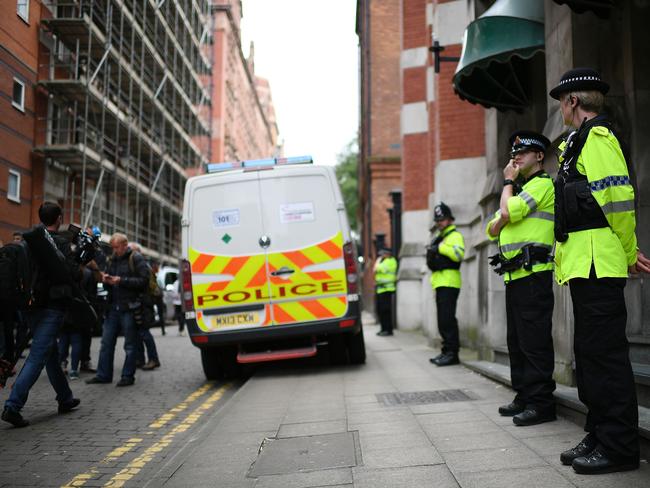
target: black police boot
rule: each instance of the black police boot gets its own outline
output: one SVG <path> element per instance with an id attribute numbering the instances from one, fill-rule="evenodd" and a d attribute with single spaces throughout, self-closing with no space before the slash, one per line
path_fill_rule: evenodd
<path id="1" fill-rule="evenodd" d="M 77 407 L 80 403 L 80 399 L 74 398 L 67 402 L 63 403 L 59 403 L 58 409 L 58 413 L 60 414 L 67 413 L 71 411 Z"/>
<path id="2" fill-rule="evenodd" d="M 563 465 L 572 465 L 573 460 L 582 457 L 588 456 L 597 446 L 597 437 L 592 433 L 588 433 L 579 444 L 572 448 L 561 453 L 560 458 Z"/>
<path id="3" fill-rule="evenodd" d="M 502 416 L 511 417 L 523 412 L 525 409 L 525 405 L 522 403 L 515 400 L 509 404 L 498 407 L 498 413 Z"/>
<path id="4" fill-rule="evenodd" d="M 29 422 L 23 418 L 19 412 L 8 409 L 10 408 L 5 407 L 1 416 L 2 420 L 3 420 L 13 425 L 14 427 L 19 428 L 25 427 L 29 425 Z"/>
<path id="5" fill-rule="evenodd" d="M 441 352 L 441 353 L 434 357 L 429 359 L 430 362 L 434 364 L 437 364 L 437 361 L 444 356 L 444 353 Z"/>
<path id="6" fill-rule="evenodd" d="M 393 332 L 392 331 L 382 330 L 375 335 L 380 336 L 392 336 L 393 334 Z"/>
<path id="7" fill-rule="evenodd" d="M 522 412 L 513 416 L 513 423 L 518 426 L 530 426 L 552 421 L 556 420 L 556 415 L 554 411 L 550 412 L 541 412 L 536 409 L 532 408 L 527 408 Z"/>
<path id="8" fill-rule="evenodd" d="M 572 466 L 575 472 L 579 474 L 602 474 L 623 471 L 635 470 L 639 468 L 639 458 L 637 457 L 618 460 L 614 460 L 606 455 L 603 449 L 599 444 L 591 453 L 586 456 L 573 459 Z"/>
<path id="9" fill-rule="evenodd" d="M 457 353 L 447 352 L 433 364 L 435 364 L 440 367 L 446 366 L 455 365 L 460 363 Z"/>

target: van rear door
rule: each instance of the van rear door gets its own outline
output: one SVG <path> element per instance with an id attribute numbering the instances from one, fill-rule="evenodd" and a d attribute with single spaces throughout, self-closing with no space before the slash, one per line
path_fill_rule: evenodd
<path id="1" fill-rule="evenodd" d="M 270 293 L 267 271 L 266 249 L 260 239 L 266 233 L 261 209 L 259 171 L 248 173 L 242 172 L 217 175 L 200 179 L 195 182 L 189 211 L 190 221 L 188 254 L 192 269 L 192 283 L 197 323 L 202 332 L 214 332 L 271 325 Z"/>
<path id="2" fill-rule="evenodd" d="M 268 250 L 269 279 L 273 324 L 287 324 L 339 318 L 345 315 L 348 307 L 346 274 L 343 256 L 344 230 L 340 212 L 344 211 L 340 203 L 336 201 L 336 193 L 327 168 L 313 166 L 297 167 L 276 169 L 260 172 L 260 192 L 262 207 L 262 218 L 270 243 Z"/>

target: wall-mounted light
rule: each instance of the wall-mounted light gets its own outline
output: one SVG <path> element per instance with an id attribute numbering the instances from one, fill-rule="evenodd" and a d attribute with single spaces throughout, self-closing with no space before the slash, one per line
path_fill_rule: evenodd
<path id="1" fill-rule="evenodd" d="M 433 39 L 433 45 L 429 49 L 430 52 L 433 52 L 434 60 L 434 72 L 439 74 L 440 70 L 440 62 L 458 62 L 460 59 L 460 57 L 452 56 L 441 56 L 440 53 L 444 51 L 445 47 L 440 45 L 438 40 Z"/>

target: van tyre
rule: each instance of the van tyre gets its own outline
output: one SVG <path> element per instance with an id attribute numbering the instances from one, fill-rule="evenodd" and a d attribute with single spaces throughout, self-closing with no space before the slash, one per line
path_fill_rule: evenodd
<path id="1" fill-rule="evenodd" d="M 235 379 L 242 376 L 243 370 L 242 365 L 237 362 L 237 356 L 238 348 L 235 346 L 228 346 L 219 349 L 218 355 L 222 377 L 229 379 Z"/>
<path id="2" fill-rule="evenodd" d="M 222 376 L 222 371 L 217 350 L 211 349 L 201 349 L 201 359 L 204 372 L 206 379 L 211 380 L 219 380 Z"/>
<path id="3" fill-rule="evenodd" d="M 343 365 L 348 364 L 348 350 L 344 335 L 342 334 L 331 335 L 328 342 L 328 346 L 330 359 L 330 363 L 333 365 Z"/>
<path id="4" fill-rule="evenodd" d="M 360 328 L 359 332 L 355 334 L 350 334 L 346 336 L 347 349 L 349 360 L 351 364 L 365 364 L 366 355 L 363 328 Z"/>

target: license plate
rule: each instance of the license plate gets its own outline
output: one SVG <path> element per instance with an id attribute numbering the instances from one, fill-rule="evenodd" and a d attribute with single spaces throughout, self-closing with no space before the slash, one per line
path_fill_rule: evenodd
<path id="1" fill-rule="evenodd" d="M 218 315 L 212 317 L 212 324 L 214 328 L 241 327 L 245 326 L 258 325 L 261 321 L 259 312 L 241 312 L 237 313 Z"/>

